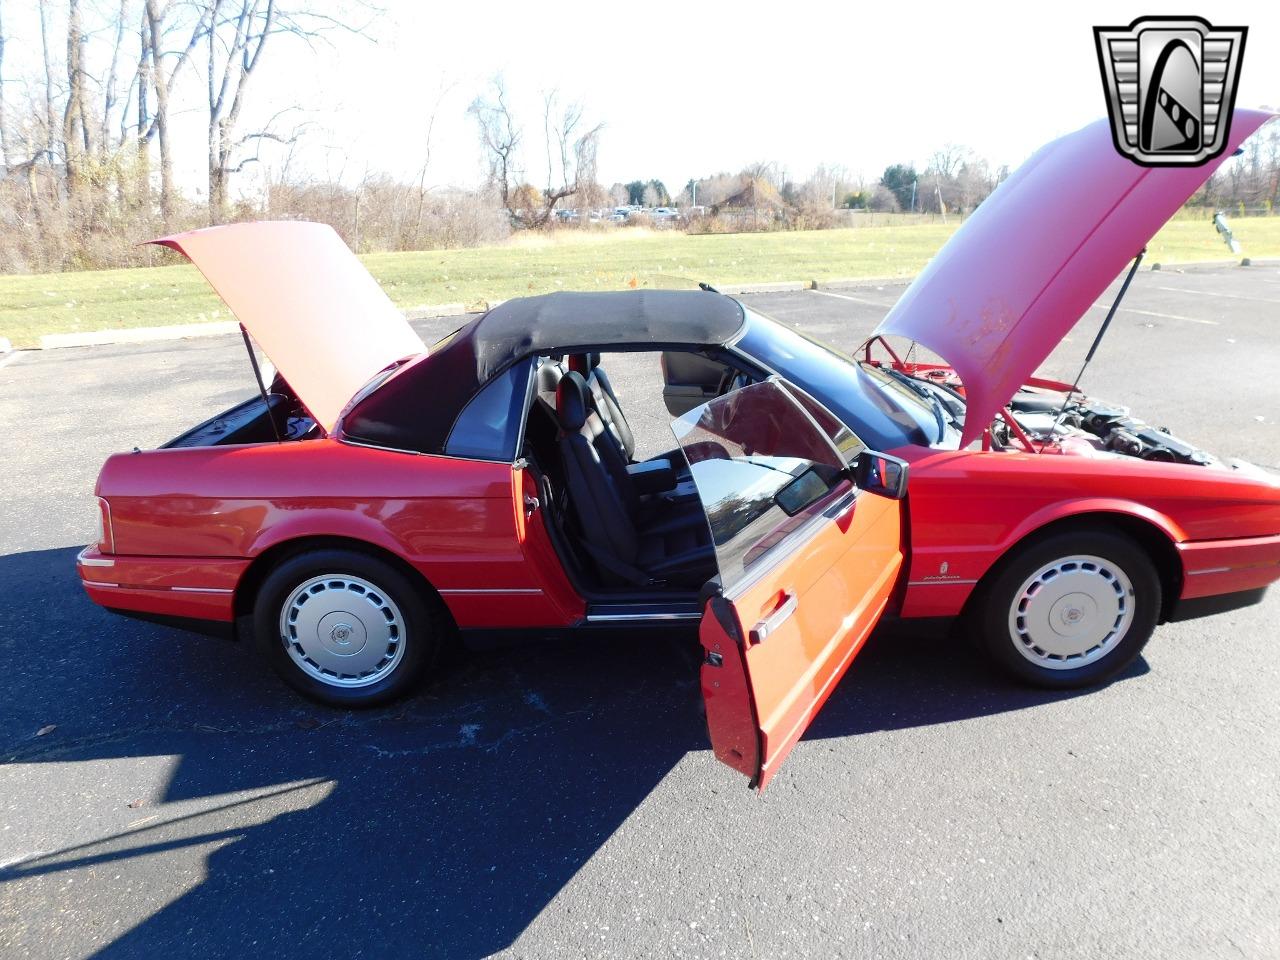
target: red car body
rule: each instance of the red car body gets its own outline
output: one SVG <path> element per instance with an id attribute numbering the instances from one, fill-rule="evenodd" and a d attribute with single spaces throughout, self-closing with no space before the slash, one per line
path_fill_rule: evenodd
<path id="1" fill-rule="evenodd" d="M 1138 544 L 1161 578 L 1160 621 L 1256 600 L 1260 589 L 1280 578 L 1280 480 L 1259 471 L 1216 464 L 1192 466 L 1101 451 L 1055 432 L 1035 443 L 1005 406 L 1027 386 L 1069 394 L 1071 386 L 1032 378 L 1030 374 L 1134 254 L 1214 168 L 1143 169 L 1116 155 L 1101 123 L 1048 146 L 986 202 L 907 292 L 880 329 L 933 348 L 949 366 L 928 368 L 893 360 L 885 365 L 953 385 L 969 408 L 956 449 L 908 443 L 886 451 L 910 465 L 909 498 L 853 496 L 765 575 L 728 598 L 713 593 L 678 618 L 701 621 L 703 687 L 715 754 L 762 786 L 771 777 L 884 612 L 912 618 L 961 616 L 980 587 L 1022 543 L 1084 520 L 1111 526 Z M 645 619 L 635 613 L 612 615 L 574 583 L 550 526 L 535 473 L 521 457 L 498 460 L 382 448 L 350 433 L 350 422 L 370 390 L 408 379 L 431 356 L 331 231 L 304 224 L 245 224 L 162 240 L 192 258 L 264 349 L 315 422 L 304 440 L 170 448 L 112 456 L 101 471 L 96 490 L 103 516 L 103 534 L 79 556 L 78 571 L 93 602 L 120 612 L 232 624 L 250 617 L 257 589 L 280 559 L 303 550 L 358 544 L 411 571 L 438 596 L 458 629 L 556 629 Z M 1269 116 L 1237 111 L 1232 149 Z M 1008 421 L 1012 439 L 1001 443 L 988 424 Z M 611 346 L 591 339 L 543 352 Z M 306 317 L 314 335 L 299 344 L 299 317 Z M 1046 190 L 1071 177 L 1072 192 Z M 660 628 L 676 614 L 651 617 Z"/>

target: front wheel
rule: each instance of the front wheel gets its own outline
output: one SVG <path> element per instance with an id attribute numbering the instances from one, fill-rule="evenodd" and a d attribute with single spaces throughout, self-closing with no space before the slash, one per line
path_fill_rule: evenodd
<path id="1" fill-rule="evenodd" d="M 1119 533 L 1101 529 L 1056 533 L 1016 549 L 979 589 L 969 620 L 969 628 L 976 631 L 982 646 L 995 662 L 1021 680 L 1043 687 L 1062 690 L 1099 684 L 1117 675 L 1139 655 L 1155 628 L 1161 607 L 1161 582 L 1151 562 L 1135 542 Z"/>
<path id="2" fill-rule="evenodd" d="M 441 644 L 441 621 L 423 594 L 423 589 L 385 561 L 352 551 L 328 549 L 298 554 L 283 561 L 268 575 L 259 589 L 254 608 L 255 643 L 260 653 L 290 686 L 312 699 L 337 707 L 353 708 L 380 705 L 408 693 L 435 661 Z"/>

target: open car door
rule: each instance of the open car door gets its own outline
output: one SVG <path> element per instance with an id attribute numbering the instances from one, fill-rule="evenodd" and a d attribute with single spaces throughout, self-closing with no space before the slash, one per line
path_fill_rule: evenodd
<path id="1" fill-rule="evenodd" d="M 886 607 L 902 565 L 900 500 L 905 488 L 905 464 L 867 450 L 833 415 L 792 386 L 776 378 L 738 389 L 690 411 L 672 424 L 712 529 L 720 581 L 709 590 L 699 632 L 704 654 L 701 679 L 711 743 L 717 757 L 764 788 L 837 684 Z"/>

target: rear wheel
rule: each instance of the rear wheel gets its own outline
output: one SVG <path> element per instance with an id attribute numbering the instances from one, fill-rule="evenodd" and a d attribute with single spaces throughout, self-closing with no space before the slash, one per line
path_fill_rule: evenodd
<path id="1" fill-rule="evenodd" d="M 1097 685 L 1117 675 L 1139 655 L 1155 628 L 1161 606 L 1161 582 L 1153 565 L 1135 542 L 1120 534 L 1101 529 L 1055 533 L 1016 549 L 979 589 L 969 622 L 984 649 L 997 664 L 1020 679 L 1038 686 L 1060 689 Z"/>
<path id="2" fill-rule="evenodd" d="M 329 549 L 299 554 L 283 561 L 264 579 L 254 606 L 254 633 L 258 651 L 286 682 L 307 697 L 333 706 L 353 708 L 380 705 L 406 694 L 436 662 L 441 644 L 442 620 L 417 584 L 387 562 L 353 551 Z"/>

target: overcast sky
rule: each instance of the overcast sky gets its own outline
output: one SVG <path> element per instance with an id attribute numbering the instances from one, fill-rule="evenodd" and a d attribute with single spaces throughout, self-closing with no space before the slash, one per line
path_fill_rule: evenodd
<path id="1" fill-rule="evenodd" d="M 1250 27 L 1237 105 L 1280 105 L 1280 3 L 1218 3 L 1191 10 L 1124 3 L 814 3 L 803 0 L 756 6 L 747 3 L 449 2 L 378 0 L 382 12 L 351 15 L 371 20 L 366 39 L 342 35 L 313 51 L 285 37 L 267 52 L 244 126 L 295 102 L 311 125 L 298 161 L 315 172 L 357 180 L 370 171 L 412 177 L 421 163 L 426 120 L 440 98 L 429 183 L 471 185 L 481 177 L 481 160 L 466 106 L 497 71 L 504 75 L 531 144 L 541 141 L 540 91 L 553 87 L 585 104 L 589 116 L 607 124 L 599 152 L 602 183 L 660 177 L 674 193 L 691 177 L 736 170 L 754 161 L 775 161 L 800 180 L 821 163 L 841 165 L 873 181 L 889 162 L 923 162 L 942 143 L 965 144 L 992 162 L 1015 166 L 1042 142 L 1106 114 L 1091 26 L 1123 24 L 1140 15 L 1197 12 L 1218 24 Z M 185 180 L 197 184 L 203 160 L 199 73 L 190 74 L 179 154 Z M 530 156 L 531 180 L 541 182 L 539 159 Z M 15 17 L 12 2 L 5 2 L 6 28 Z M 32 43 L 13 54 L 31 56 Z"/>

